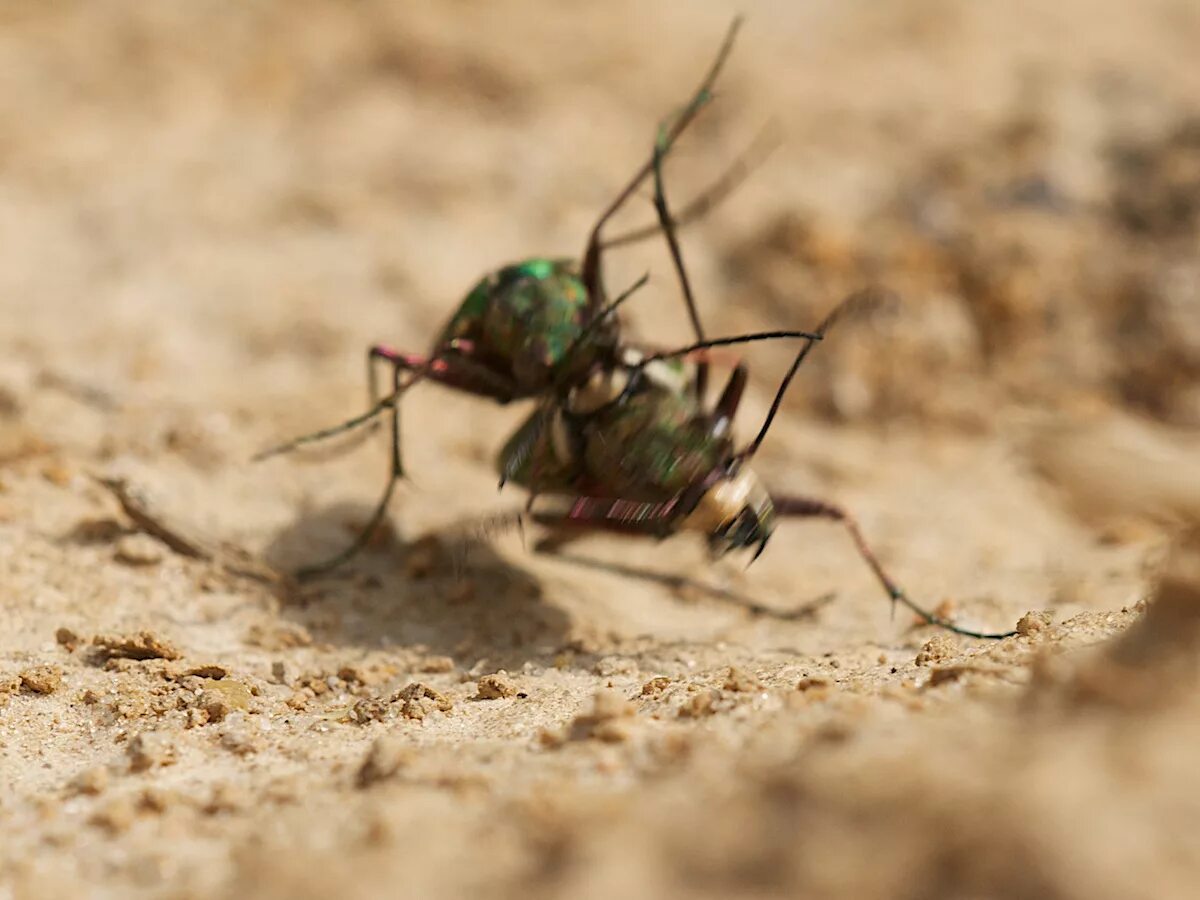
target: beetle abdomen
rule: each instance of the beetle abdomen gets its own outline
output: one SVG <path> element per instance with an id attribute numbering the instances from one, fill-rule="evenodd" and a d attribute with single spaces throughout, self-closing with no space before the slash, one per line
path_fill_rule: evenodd
<path id="1" fill-rule="evenodd" d="M 535 410 L 505 444 L 496 458 L 497 474 L 522 487 L 546 491 L 570 489 L 580 471 L 579 461 L 569 446 L 564 446 L 556 432 L 566 427 L 560 412 L 554 411 L 550 422 L 543 422 L 541 410 Z"/>
<path id="2" fill-rule="evenodd" d="M 696 416 L 696 406 L 692 398 L 659 390 L 650 390 L 632 397 L 611 411 L 600 414 L 588 427 L 584 455 L 588 478 L 604 485 L 612 495 L 632 499 L 664 500 L 703 480 L 724 457 L 728 449 L 726 441 L 712 438 Z"/>

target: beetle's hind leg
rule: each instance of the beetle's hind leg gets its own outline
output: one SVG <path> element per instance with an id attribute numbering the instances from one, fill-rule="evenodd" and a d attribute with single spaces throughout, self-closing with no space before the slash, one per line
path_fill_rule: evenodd
<path id="1" fill-rule="evenodd" d="M 926 610 L 910 599 L 888 574 L 863 536 L 855 517 L 842 507 L 812 498 L 793 496 L 774 496 L 772 500 L 778 515 L 792 517 L 822 518 L 842 523 L 849 533 L 859 553 L 885 590 L 893 603 L 900 602 L 927 623 L 941 627 L 955 633 L 974 638 L 998 639 L 1015 635 L 1015 631 L 996 633 L 981 632 L 961 627 L 946 619 Z"/>

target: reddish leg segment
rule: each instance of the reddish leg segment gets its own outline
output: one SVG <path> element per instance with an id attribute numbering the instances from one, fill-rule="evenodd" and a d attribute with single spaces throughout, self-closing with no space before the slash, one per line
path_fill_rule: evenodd
<path id="1" fill-rule="evenodd" d="M 670 535 L 680 511 L 681 497 L 664 502 L 650 502 L 598 497 L 580 496 L 566 499 L 566 507 L 552 512 L 533 512 L 531 518 L 537 523 L 559 531 L 549 542 L 551 548 L 572 539 L 580 533 L 595 531 L 662 538 Z M 997 633 L 983 632 L 965 628 L 926 610 L 911 600 L 886 572 L 863 536 L 855 518 L 841 507 L 816 499 L 792 496 L 778 496 L 772 500 L 778 515 L 790 517 L 817 517 L 839 522 L 846 527 L 860 555 L 870 568 L 893 602 L 900 602 L 926 622 L 968 637 L 986 639 L 999 639 L 1015 635 L 1015 631 Z"/>
<path id="2" fill-rule="evenodd" d="M 456 340 L 430 357 L 397 351 L 385 345 L 372 346 L 368 354 L 372 402 L 377 397 L 374 373 L 376 361 L 385 361 L 391 368 L 412 373 L 413 377 L 402 386 L 406 390 L 418 381 L 427 380 L 452 388 L 505 403 L 514 400 L 518 391 L 511 379 L 499 374 L 474 358 L 475 346 L 471 341 Z"/>
<path id="3" fill-rule="evenodd" d="M 534 522 L 551 528 L 577 528 L 589 530 L 600 530 L 633 535 L 666 536 L 669 532 L 671 523 L 678 513 L 678 498 L 663 502 L 649 502 L 610 498 L 580 496 L 568 498 L 568 505 L 565 509 L 553 512 L 532 511 L 531 517 Z"/>

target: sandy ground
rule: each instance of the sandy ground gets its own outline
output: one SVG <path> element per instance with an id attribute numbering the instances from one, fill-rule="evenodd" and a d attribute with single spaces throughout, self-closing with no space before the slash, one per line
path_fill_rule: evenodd
<path id="1" fill-rule="evenodd" d="M 404 404 L 409 469 L 386 535 L 344 572 L 303 586 L 272 579 L 346 542 L 381 490 L 384 448 L 249 464 L 255 450 L 363 408 L 362 351 L 373 340 L 422 351 L 469 285 L 492 266 L 533 254 L 578 255 L 591 220 L 648 149 L 656 122 L 689 92 L 734 11 L 727 3 L 489 4 L 8 2 L 0 19 L 0 897 L 439 897 L 1191 897 L 1200 879 L 1199 543 L 1171 539 L 1200 513 L 1200 66 L 1200 13 L 1192 1 L 755 3 L 716 102 L 670 165 L 672 197 L 691 197 L 772 120 L 781 144 L 738 191 L 683 238 L 709 330 L 808 326 L 843 292 L 878 279 L 904 296 L 899 310 L 833 334 L 805 370 L 760 460 L 771 484 L 844 502 L 909 593 L 972 627 L 1021 631 L 1001 643 L 959 639 L 892 612 L 836 525 L 784 524 L 759 563 L 711 562 L 687 538 L 647 545 L 589 538 L 558 559 L 532 553 L 511 530 L 468 542 L 477 522 L 520 507 L 519 493 L 496 494 L 491 457 L 523 414 L 429 387 Z M 689 336 L 667 260 L 658 241 L 611 256 L 609 284 L 654 278 L 628 310 L 631 333 L 668 345 Z M 761 417 L 787 355 L 756 349 L 742 431 Z M 139 509 L 188 541 L 149 534 Z M 626 223 L 648 221 L 651 205 L 639 199 Z M 102 480 L 124 484 L 133 517 Z"/>

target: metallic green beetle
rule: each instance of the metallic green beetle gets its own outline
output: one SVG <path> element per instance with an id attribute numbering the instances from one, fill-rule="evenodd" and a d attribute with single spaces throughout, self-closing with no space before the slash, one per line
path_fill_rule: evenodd
<path id="1" fill-rule="evenodd" d="M 263 459 L 338 434 L 390 413 L 392 439 L 388 484 L 367 524 L 347 549 L 328 560 L 300 571 L 301 576 L 328 570 L 348 560 L 366 544 L 386 513 L 396 482 L 404 475 L 400 446 L 398 403 L 401 394 L 419 381 L 430 381 L 502 403 L 553 393 L 560 396 L 595 371 L 610 370 L 618 364 L 621 345 L 616 309 L 645 279 L 611 302 L 604 289 L 601 264 L 604 249 L 649 237 L 658 229 L 641 229 L 605 241 L 602 228 L 651 174 L 653 160 L 646 161 L 598 218 L 590 233 L 582 261 L 534 258 L 501 268 L 477 282 L 426 354 L 410 354 L 377 344 L 368 350 L 368 369 L 372 406 L 365 414 L 267 450 L 256 458 Z M 730 51 L 741 21 L 735 18 L 714 61 L 689 103 L 670 121 L 657 151 L 664 154 L 712 97 L 712 87 Z M 740 159 L 732 170 L 679 217 L 679 221 L 704 213 L 745 171 L 745 163 Z M 392 391 L 380 400 L 375 363 L 383 361 L 392 372 Z M 689 305 L 690 318 L 697 338 L 704 338 L 695 309 Z"/>

